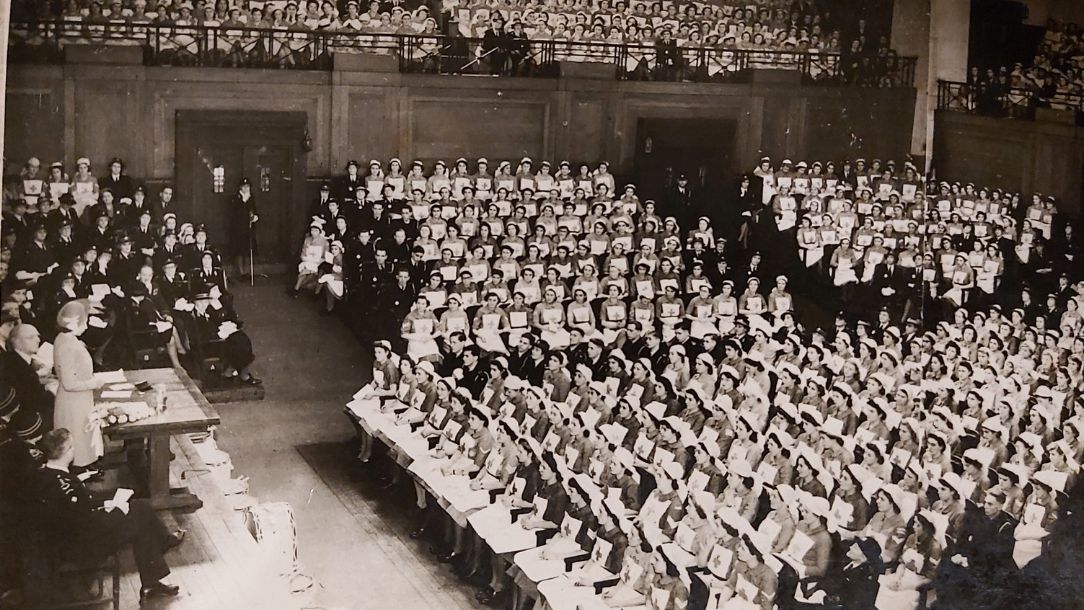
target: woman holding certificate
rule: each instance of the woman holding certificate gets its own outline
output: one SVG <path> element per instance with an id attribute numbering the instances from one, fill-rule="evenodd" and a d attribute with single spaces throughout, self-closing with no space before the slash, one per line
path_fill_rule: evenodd
<path id="1" fill-rule="evenodd" d="M 59 382 L 54 409 L 54 428 L 65 428 L 70 431 L 74 450 L 73 464 L 78 467 L 85 467 L 96 461 L 104 453 L 100 429 L 90 423 L 90 414 L 94 408 L 94 391 L 102 387 L 102 381 L 94 376 L 93 361 L 90 353 L 80 337 L 88 327 L 88 313 L 84 301 L 71 301 L 61 308 L 57 316 L 58 333 L 54 347 L 54 367 Z"/>

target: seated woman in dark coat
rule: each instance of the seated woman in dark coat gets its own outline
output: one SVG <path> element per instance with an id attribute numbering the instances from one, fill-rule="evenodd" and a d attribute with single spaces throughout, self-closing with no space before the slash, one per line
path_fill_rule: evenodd
<path id="1" fill-rule="evenodd" d="M 229 303 L 228 299 L 222 299 L 216 285 L 209 290 L 202 290 L 193 296 L 193 311 L 187 316 L 184 327 L 188 335 L 188 348 L 199 353 L 215 343 L 220 344 L 221 357 L 226 366 L 222 374 L 228 378 L 236 377 L 243 383 L 254 385 L 261 385 L 263 381 L 251 374 L 250 368 L 255 359 L 250 338 L 241 328 L 241 324 Z"/>

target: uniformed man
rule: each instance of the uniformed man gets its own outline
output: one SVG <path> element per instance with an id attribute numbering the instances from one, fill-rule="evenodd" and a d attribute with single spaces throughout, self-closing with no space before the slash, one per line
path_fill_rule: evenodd
<path id="1" fill-rule="evenodd" d="M 383 321 L 378 328 L 378 334 L 383 338 L 399 341 L 399 328 L 415 301 L 416 291 L 411 282 L 410 271 L 406 268 L 399 268 L 395 274 L 395 282 L 389 285 L 380 293 L 378 314 L 377 319 Z"/>
<path id="2" fill-rule="evenodd" d="M 463 350 L 462 357 L 463 366 L 461 370 L 460 381 L 460 386 L 466 388 L 476 400 L 480 397 L 489 380 L 487 369 L 481 362 L 481 355 L 480 348 L 476 345 L 467 345 Z"/>
<path id="3" fill-rule="evenodd" d="M 62 428 L 46 433 L 40 444 L 47 463 L 41 471 L 36 501 L 41 505 L 39 513 L 48 535 L 47 542 L 66 556 L 95 559 L 106 556 L 125 546 L 132 546 L 141 581 L 140 604 L 149 598 L 172 597 L 179 593 L 179 587 L 161 582 L 170 572 L 163 553 L 183 542 L 185 531 L 168 532 L 146 499 L 117 500 L 97 497 L 88 490 L 77 476 L 70 472 L 74 456 L 74 447 L 69 430 Z"/>
<path id="4" fill-rule="evenodd" d="M 64 217 L 54 231 L 54 237 L 49 246 L 52 251 L 56 261 L 60 264 L 62 268 L 66 268 L 77 257 L 81 254 L 81 245 L 75 238 L 73 222 Z"/>
<path id="5" fill-rule="evenodd" d="M 253 263 L 252 258 L 257 251 L 256 230 L 256 224 L 259 219 L 255 198 L 251 190 L 251 182 L 246 178 L 242 178 L 238 186 L 238 191 L 233 198 L 230 205 L 230 211 L 231 217 L 229 247 L 234 257 L 237 270 L 241 278 L 247 277 Z M 245 266 L 246 257 L 249 265 Z"/>
<path id="6" fill-rule="evenodd" d="M 998 584 L 1008 571 L 1013 570 L 1012 562 L 1015 522 L 1003 509 L 1005 501 L 1004 493 L 997 489 L 992 489 L 986 493 L 981 509 L 968 512 L 954 551 L 941 565 L 944 581 L 947 586 L 938 590 L 950 594 L 947 600 L 949 607 L 956 607 L 958 603 L 969 599 L 969 594 L 999 590 Z"/>

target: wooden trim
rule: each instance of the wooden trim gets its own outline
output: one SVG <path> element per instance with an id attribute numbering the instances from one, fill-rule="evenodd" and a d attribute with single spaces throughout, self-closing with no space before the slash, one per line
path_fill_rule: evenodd
<path id="1" fill-rule="evenodd" d="M 308 117 L 307 112 L 293 111 L 271 111 L 223 110 L 189 110 L 177 109 L 176 114 L 176 119 L 179 124 L 183 122 L 190 125 L 209 126 L 221 125 L 228 126 L 257 125 L 267 125 L 299 127 L 306 128 Z"/>

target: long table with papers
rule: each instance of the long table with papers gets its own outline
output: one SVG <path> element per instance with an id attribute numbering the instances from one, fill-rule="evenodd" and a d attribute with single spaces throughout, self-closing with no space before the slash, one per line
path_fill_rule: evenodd
<path id="1" fill-rule="evenodd" d="M 448 416 L 448 408 L 437 403 L 427 413 L 419 409 L 422 399 L 408 400 L 374 397 L 372 383 L 358 391 L 345 410 L 362 431 L 387 445 L 388 455 L 426 490 L 459 528 L 472 530 L 496 556 L 506 559 L 517 584 L 525 579 L 535 586 L 524 592 L 555 610 L 587 610 L 611 608 L 671 608 L 670 591 L 651 585 L 650 555 L 631 562 L 626 554 L 617 571 L 610 571 L 612 544 L 593 532 L 587 553 L 576 539 L 581 523 L 567 514 L 558 528 L 540 529 L 530 524 L 546 512 L 546 499 L 535 495 L 530 503 L 520 501 L 525 480 L 515 477 L 507 487 L 487 490 L 472 484 L 474 477 L 459 473 L 457 467 L 472 449 L 472 435 L 461 433 L 463 425 Z M 619 447 L 607 460 L 595 455 L 585 473 L 575 473 L 572 468 L 578 457 L 573 449 L 553 454 L 565 485 L 574 480 L 586 492 L 593 507 L 605 504 L 631 542 L 634 535 L 665 554 L 679 570 L 686 591 L 694 586 L 707 591 L 708 608 L 763 608 L 759 587 L 735 572 L 736 553 L 718 540 L 711 543 L 706 568 L 698 558 L 698 534 L 685 522 L 669 523 L 674 531 L 666 533 L 660 525 L 667 522 L 669 504 L 650 493 L 637 511 L 622 503 L 622 488 L 604 486 L 602 474 L 614 465 L 655 478 L 674 472 L 673 455 L 658 447 L 649 459 Z M 774 522 L 766 519 L 757 532 L 732 506 L 716 506 L 716 497 L 690 481 L 677 484 L 681 499 L 698 505 L 715 523 L 725 523 L 758 541 L 771 540 Z M 489 430 L 495 437 L 502 426 L 516 438 L 526 439 L 537 455 L 554 450 L 557 440 L 550 435 L 539 441 L 530 436 L 535 419 L 529 415 L 517 421 L 508 402 L 489 418 Z M 796 535 L 783 553 L 764 552 L 764 563 L 778 574 L 787 563 L 802 576 L 802 558 L 814 544 L 808 536 Z M 572 416 L 572 405 L 544 401 L 543 408 L 559 417 Z M 491 464 L 505 458 L 499 448 L 490 451 L 480 472 L 487 472 Z M 618 424 L 606 424 L 608 436 Z"/>

